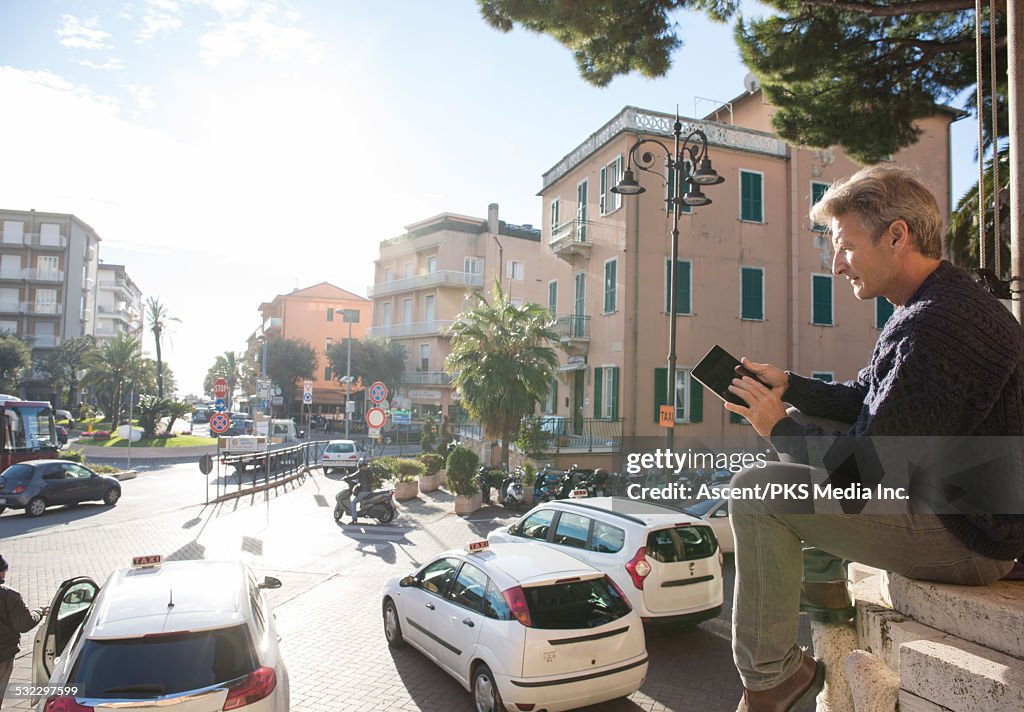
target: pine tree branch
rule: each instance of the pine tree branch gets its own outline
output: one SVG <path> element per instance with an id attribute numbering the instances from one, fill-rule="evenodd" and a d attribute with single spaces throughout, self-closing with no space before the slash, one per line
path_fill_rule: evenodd
<path id="1" fill-rule="evenodd" d="M 860 2 L 856 0 L 801 0 L 805 5 L 834 9 L 875 17 L 894 17 L 932 13 L 949 13 L 975 9 L 973 0 L 919 0 L 911 2 L 891 4 L 884 4 L 872 2 Z M 1005 14 L 1005 0 L 997 0 L 997 11 Z"/>

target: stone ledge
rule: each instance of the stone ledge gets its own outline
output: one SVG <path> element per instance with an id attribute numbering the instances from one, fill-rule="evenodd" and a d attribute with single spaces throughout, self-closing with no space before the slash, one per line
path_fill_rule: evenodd
<path id="1" fill-rule="evenodd" d="M 955 712 L 976 712 L 984 710 L 1024 710 L 1024 662 L 1007 655 L 964 641 L 958 641 L 954 644 L 946 640 L 917 640 L 900 645 L 900 687 L 909 693 Z"/>

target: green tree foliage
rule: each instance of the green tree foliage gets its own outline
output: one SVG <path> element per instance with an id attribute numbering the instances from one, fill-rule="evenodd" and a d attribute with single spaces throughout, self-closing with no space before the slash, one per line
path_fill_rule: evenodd
<path id="1" fill-rule="evenodd" d="M 475 452 L 463 446 L 456 446 L 449 455 L 446 466 L 446 487 L 451 491 L 462 496 L 471 496 L 477 492 L 475 477 L 476 471 L 479 465 L 479 458 Z"/>
<path id="2" fill-rule="evenodd" d="M 735 32 L 742 58 L 762 83 L 766 98 L 778 109 L 772 118 L 779 135 L 793 144 L 823 148 L 840 144 L 857 161 L 871 164 L 916 141 L 915 121 L 934 112 L 934 104 L 948 101 L 976 81 L 971 0 L 920 0 L 913 2 L 881 3 L 864 0 L 765 0 L 773 15 L 761 19 L 737 21 Z M 680 44 L 672 13 L 685 9 L 706 12 L 713 20 L 728 21 L 737 15 L 738 3 L 731 0 L 597 0 L 585 3 L 553 2 L 546 0 L 477 0 L 484 19 L 499 30 L 510 31 L 516 23 L 532 31 L 549 34 L 572 51 L 584 80 L 605 87 L 614 76 L 635 71 L 650 77 L 665 75 Z M 998 67 L 1006 74 L 1006 28 L 1002 14 L 995 29 L 999 50 Z"/>
<path id="3" fill-rule="evenodd" d="M 120 420 L 124 398 L 124 387 L 127 382 L 145 383 L 147 379 L 147 360 L 141 356 L 141 341 L 121 332 L 112 340 L 103 344 L 99 349 L 90 353 L 85 362 L 87 373 L 82 383 L 91 389 L 99 406 L 115 426 Z M 146 390 L 136 388 L 140 393 Z"/>
<path id="4" fill-rule="evenodd" d="M 963 267 L 970 269 L 980 265 L 980 254 L 978 216 L 979 195 L 977 182 L 960 200 L 950 220 L 947 237 L 947 251 L 953 261 Z M 1010 258 L 1009 167 L 1009 152 L 1004 147 L 999 154 L 1000 202 L 1000 253 L 1002 277 L 1008 276 L 1011 265 Z M 986 234 L 986 266 L 994 271 L 994 201 L 993 186 L 994 176 L 992 160 L 986 163 L 984 188 L 986 200 L 984 215 Z M 1011 285 L 1014 290 L 1020 285 Z"/>
<path id="5" fill-rule="evenodd" d="M 177 420 L 184 418 L 192 412 L 192 406 L 188 403 L 184 401 L 174 400 L 169 400 L 166 410 L 166 415 L 168 419 L 166 430 L 166 434 L 171 434 L 174 425 Z"/>
<path id="6" fill-rule="evenodd" d="M 22 379 L 23 373 L 32 366 L 31 349 L 23 340 L 12 334 L 7 333 L 0 335 L 0 391 L 9 394 L 15 394 Z"/>
<path id="7" fill-rule="evenodd" d="M 455 375 L 453 381 L 461 395 L 461 403 L 468 413 L 502 440 L 502 465 L 507 471 L 509 444 L 516 434 L 523 418 L 533 413 L 540 402 L 547 397 L 550 384 L 558 365 L 558 357 L 549 344 L 558 339 L 551 329 L 551 315 L 547 309 L 535 304 L 514 305 L 496 281 L 490 304 L 481 292 L 473 292 L 474 307 L 459 315 L 449 330 L 452 350 L 446 361 L 446 370 Z"/>
<path id="8" fill-rule="evenodd" d="M 210 367 L 204 379 L 203 389 L 205 393 L 212 393 L 215 382 L 218 378 L 224 378 L 227 382 L 228 394 L 225 400 L 227 411 L 231 410 L 233 394 L 242 381 L 243 377 L 243 360 L 241 354 L 229 350 L 216 357 L 214 365 Z"/>
<path id="9" fill-rule="evenodd" d="M 152 395 L 141 395 L 138 399 L 138 403 L 134 408 L 133 415 L 147 439 L 155 436 L 157 427 L 162 419 L 167 413 L 171 401 Z"/>
<path id="10" fill-rule="evenodd" d="M 351 375 L 366 386 L 378 381 L 384 382 L 392 392 L 398 384 L 402 373 L 405 369 L 406 349 L 400 343 L 382 338 L 369 337 L 362 341 L 353 339 L 351 346 Z M 339 381 L 346 375 L 348 352 L 348 345 L 343 341 L 332 346 L 327 355 L 334 379 Z"/>
<path id="11" fill-rule="evenodd" d="M 299 388 L 298 381 L 313 378 L 318 365 L 318 361 L 315 350 L 307 341 L 300 339 L 289 339 L 277 337 L 268 340 L 266 349 L 267 357 L 266 371 L 269 378 L 282 389 L 282 393 L 288 408 L 296 398 Z"/>
<path id="12" fill-rule="evenodd" d="M 90 353 L 96 350 L 96 340 L 92 335 L 66 338 L 54 349 L 42 353 L 38 356 L 33 356 L 35 372 L 42 375 L 43 380 L 57 395 L 57 400 L 62 407 L 73 408 L 78 400 L 79 376 Z"/>
<path id="13" fill-rule="evenodd" d="M 168 327 L 169 322 L 181 322 L 178 318 L 170 316 L 166 308 L 157 297 L 151 297 L 147 300 L 146 311 L 146 318 L 150 324 L 149 328 L 154 337 L 156 361 L 157 396 L 163 399 L 165 388 L 162 355 L 162 340 Z"/>

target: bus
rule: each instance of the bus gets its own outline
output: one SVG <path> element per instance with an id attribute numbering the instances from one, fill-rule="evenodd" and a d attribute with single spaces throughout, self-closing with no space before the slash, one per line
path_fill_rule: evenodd
<path id="1" fill-rule="evenodd" d="M 0 431 L 0 472 L 15 463 L 30 460 L 55 458 L 59 448 L 53 409 L 50 403 L 41 401 L 23 401 L 0 395 L 0 406 L 3 410 L 3 422 Z"/>

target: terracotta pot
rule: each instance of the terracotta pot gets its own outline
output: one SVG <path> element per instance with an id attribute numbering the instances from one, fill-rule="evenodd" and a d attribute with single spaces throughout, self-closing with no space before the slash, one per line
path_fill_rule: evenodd
<path id="1" fill-rule="evenodd" d="M 482 493 L 478 492 L 470 496 L 460 495 L 456 495 L 454 501 L 455 513 L 459 515 L 471 514 L 481 508 L 482 504 Z"/>
<path id="2" fill-rule="evenodd" d="M 424 475 L 419 478 L 419 491 L 424 493 L 436 491 L 440 486 L 442 481 L 443 475 L 439 473 L 434 475 Z"/>
<path id="3" fill-rule="evenodd" d="M 419 492 L 418 482 L 414 480 L 412 481 L 395 483 L 395 487 L 394 498 L 399 501 L 412 499 L 417 497 Z"/>

